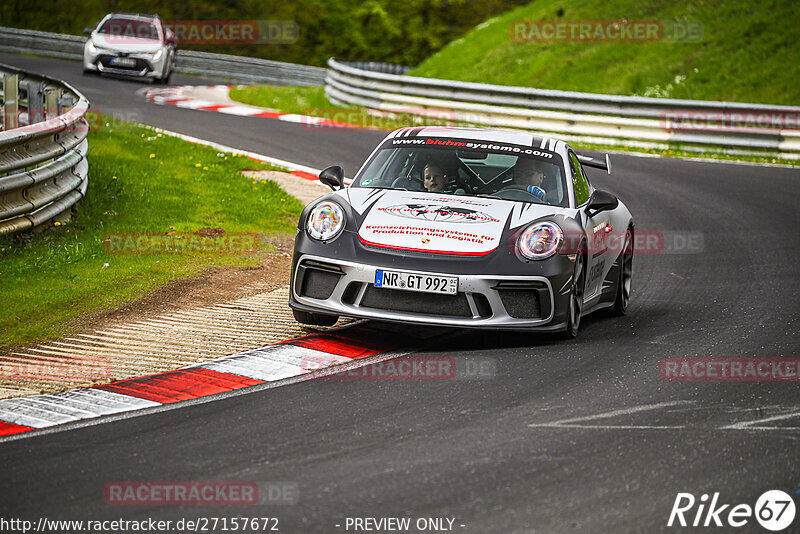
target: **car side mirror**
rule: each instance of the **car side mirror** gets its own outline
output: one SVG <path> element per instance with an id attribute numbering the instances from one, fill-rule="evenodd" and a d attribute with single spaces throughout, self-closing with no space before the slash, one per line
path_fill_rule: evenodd
<path id="1" fill-rule="evenodd" d="M 344 188 L 344 169 L 340 166 L 330 166 L 322 171 L 319 175 L 319 179 L 323 184 L 328 185 L 331 189 L 335 190 Z"/>
<path id="2" fill-rule="evenodd" d="M 585 209 L 586 214 L 591 217 L 603 211 L 614 210 L 619 205 L 619 201 L 615 195 L 603 190 L 595 190 L 592 194 Z"/>
<path id="3" fill-rule="evenodd" d="M 92 34 L 93 30 L 92 28 L 85 27 L 83 31 L 83 34 L 89 36 Z"/>
<path id="4" fill-rule="evenodd" d="M 167 44 L 171 45 L 175 45 L 176 43 L 176 39 L 175 35 L 172 30 L 168 29 L 167 30 L 165 36 L 165 40 Z"/>

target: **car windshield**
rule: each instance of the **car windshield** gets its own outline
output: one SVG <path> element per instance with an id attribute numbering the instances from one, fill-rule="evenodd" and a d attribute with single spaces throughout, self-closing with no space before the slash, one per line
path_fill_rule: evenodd
<path id="1" fill-rule="evenodd" d="M 139 19 L 119 18 L 111 18 L 104 22 L 97 32 L 112 37 L 153 40 L 160 40 L 160 35 L 157 25 L 151 22 Z"/>
<path id="2" fill-rule="evenodd" d="M 457 140 L 438 138 L 393 138 L 386 141 L 356 177 L 351 187 L 406 189 L 404 190 L 471 196 L 487 196 L 508 200 L 569 207 L 569 200 L 561 157 L 557 153 L 535 148 L 481 141 Z"/>

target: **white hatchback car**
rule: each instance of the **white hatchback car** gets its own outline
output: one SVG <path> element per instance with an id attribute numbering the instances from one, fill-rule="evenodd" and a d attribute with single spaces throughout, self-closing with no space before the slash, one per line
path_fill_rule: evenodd
<path id="1" fill-rule="evenodd" d="M 172 31 L 165 27 L 159 16 L 119 13 L 106 15 L 95 29 L 87 28 L 83 31 L 88 37 L 84 47 L 83 72 L 97 72 L 148 78 L 161 83 L 168 83 L 175 66 L 176 40 Z"/>

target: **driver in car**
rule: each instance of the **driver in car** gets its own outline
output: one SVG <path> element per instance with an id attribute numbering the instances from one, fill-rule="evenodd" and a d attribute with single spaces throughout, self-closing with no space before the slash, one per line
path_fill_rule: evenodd
<path id="1" fill-rule="evenodd" d="M 424 169 L 424 186 L 427 191 L 439 193 L 444 192 L 448 185 L 448 180 L 445 171 L 436 164 L 431 162 L 426 165 Z"/>
<path id="2" fill-rule="evenodd" d="M 544 201 L 546 193 L 544 189 L 542 189 L 541 185 L 545 177 L 544 172 L 536 161 L 529 159 L 519 157 L 515 165 L 514 172 L 514 178 L 516 184 L 524 186 L 529 193 Z"/>

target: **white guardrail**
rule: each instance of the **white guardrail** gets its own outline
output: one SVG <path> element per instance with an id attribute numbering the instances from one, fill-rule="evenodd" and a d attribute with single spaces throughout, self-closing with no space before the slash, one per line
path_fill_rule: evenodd
<path id="1" fill-rule="evenodd" d="M 89 126 L 84 117 L 89 107 L 89 101 L 74 88 L 62 81 L 22 71 L 0 63 L 0 74 L 3 78 L 2 109 L 2 128 L 0 132 L 0 235 L 22 232 L 54 220 L 65 221 L 70 217 L 72 206 L 85 196 L 88 184 L 87 137 Z"/>
<path id="2" fill-rule="evenodd" d="M 320 86 L 324 83 L 326 68 L 316 67 L 255 58 L 178 49 L 174 67 L 177 72 L 204 76 L 221 77 L 249 83 L 264 83 L 309 86 Z M 86 37 L 5 27 L 0 27 L 0 51 L 29 53 L 66 59 L 82 60 Z"/>
<path id="3" fill-rule="evenodd" d="M 720 150 L 731 153 L 752 154 L 781 152 L 781 156 L 795 159 L 800 157 L 800 107 L 607 95 L 505 86 L 416 77 L 369 70 L 359 65 L 330 59 L 325 88 L 328 98 L 336 104 L 364 106 L 379 111 L 433 117 L 442 123 L 461 123 L 532 130 L 568 139 L 603 144 L 680 148 L 697 151 Z"/>

